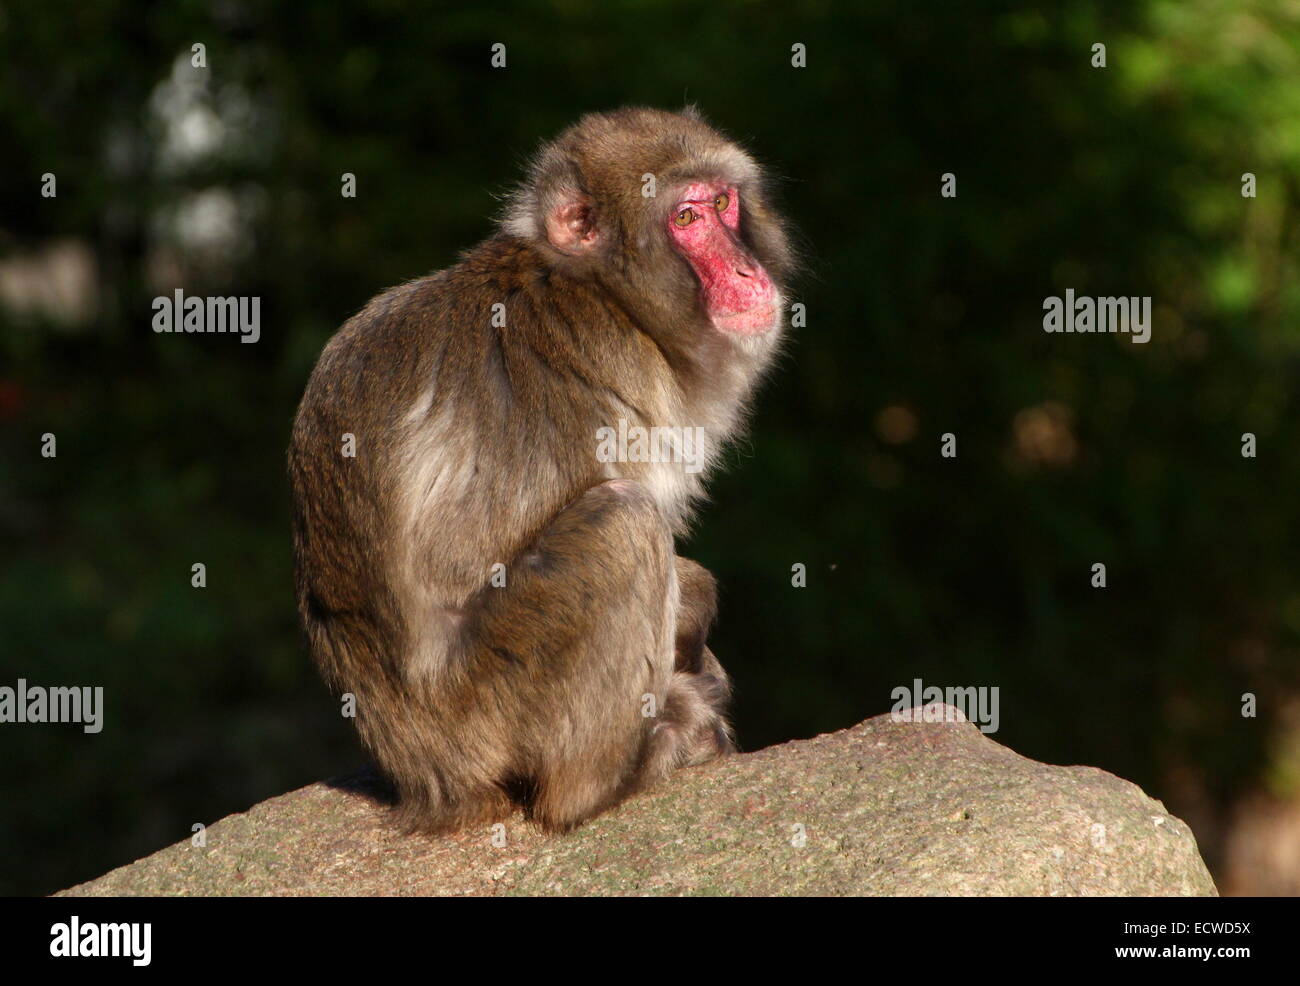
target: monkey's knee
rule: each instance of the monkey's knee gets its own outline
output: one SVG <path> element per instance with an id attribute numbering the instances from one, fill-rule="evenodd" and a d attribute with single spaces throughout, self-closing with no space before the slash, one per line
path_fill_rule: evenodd
<path id="1" fill-rule="evenodd" d="M 666 577 L 673 558 L 671 531 L 652 494 L 637 481 L 619 479 L 605 482 L 587 490 L 559 514 L 539 539 L 530 554 L 534 570 L 548 570 L 569 560 L 579 565 L 590 578 L 606 582 L 623 580 L 649 569 Z"/>
<path id="2" fill-rule="evenodd" d="M 668 526 L 653 495 L 641 482 L 628 479 L 612 479 L 586 490 L 569 509 L 588 521 L 604 526 L 616 526 L 624 528 L 630 533 L 667 533 Z"/>
<path id="3" fill-rule="evenodd" d="M 666 585 L 673 557 L 671 532 L 649 492 L 637 482 L 614 480 L 588 489 L 555 516 L 534 542 L 517 555 L 510 567 L 504 588 L 484 587 L 473 607 L 480 622 L 512 624 L 512 614 L 542 610 L 557 614 L 569 625 L 575 617 L 584 624 L 583 613 L 596 616 L 603 610 L 659 595 L 658 585 Z"/>

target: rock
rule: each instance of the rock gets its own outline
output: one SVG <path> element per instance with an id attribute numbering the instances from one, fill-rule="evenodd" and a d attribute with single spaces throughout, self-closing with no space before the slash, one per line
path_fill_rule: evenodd
<path id="1" fill-rule="evenodd" d="M 1134 785 L 1096 768 L 1050 766 L 1029 760 L 986 738 L 968 721 L 896 722 L 885 714 L 849 729 L 692 768 L 566 836 L 542 836 L 517 816 L 505 824 L 506 846 L 496 849 L 490 828 L 437 838 L 403 835 L 388 824 L 381 786 L 371 774 L 315 785 L 275 798 L 209 826 L 206 848 L 195 848 L 188 840 L 62 893 L 70 895 L 1214 895 L 1216 891 L 1188 827 Z"/>

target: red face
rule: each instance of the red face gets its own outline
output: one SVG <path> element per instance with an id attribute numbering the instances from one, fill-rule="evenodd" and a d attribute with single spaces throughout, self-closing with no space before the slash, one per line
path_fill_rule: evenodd
<path id="1" fill-rule="evenodd" d="M 690 264 L 700 282 L 705 308 L 714 327 L 723 332 L 749 336 L 763 335 L 774 327 L 777 316 L 777 291 L 762 266 L 748 252 L 739 239 L 740 204 L 738 189 L 719 183 L 696 183 L 685 188 L 667 223 L 669 234 L 675 246 Z"/>

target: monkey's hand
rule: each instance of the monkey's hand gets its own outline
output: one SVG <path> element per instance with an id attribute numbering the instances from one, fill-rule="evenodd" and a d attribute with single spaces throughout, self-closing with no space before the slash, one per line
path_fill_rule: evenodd
<path id="1" fill-rule="evenodd" d="M 675 562 L 680 594 L 676 634 L 676 670 L 680 672 L 699 673 L 704 669 L 704 656 L 708 633 L 715 619 L 717 610 L 717 596 L 716 581 L 709 571 L 692 560 L 677 555 Z"/>

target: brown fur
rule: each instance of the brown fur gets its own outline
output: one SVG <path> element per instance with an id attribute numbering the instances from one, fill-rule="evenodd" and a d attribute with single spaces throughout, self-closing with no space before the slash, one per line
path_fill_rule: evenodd
<path id="1" fill-rule="evenodd" d="M 439 831 L 500 818 L 516 803 L 547 829 L 567 829 L 683 764 L 701 762 L 733 747 L 724 712 L 731 685 L 704 641 L 717 609 L 712 575 L 672 551 L 703 488 L 679 466 L 597 462 L 595 431 L 625 418 L 642 425 L 703 426 L 720 444 L 741 425 L 749 393 L 772 356 L 776 332 L 760 340 L 725 338 L 701 314 L 696 278 L 662 233 L 675 184 L 706 177 L 734 181 L 742 190 L 744 244 L 777 282 L 789 267 L 789 253 L 752 160 L 694 115 L 632 109 L 586 117 L 542 150 L 498 231 L 447 270 L 392 289 L 374 299 L 329 341 L 310 379 L 294 426 L 289 455 L 299 605 L 312 652 L 332 688 L 357 695 L 360 739 L 396 785 L 404 818 L 411 827 Z M 589 204 L 602 236 L 596 249 L 576 258 L 554 249 L 545 234 L 546 211 L 575 197 Z M 660 194 L 643 199 L 641 177 L 654 173 Z M 490 585 L 491 566 L 506 565 L 506 586 Z M 492 326 L 494 303 L 506 305 L 506 326 Z M 356 437 L 355 459 L 340 454 L 346 433 Z"/>

